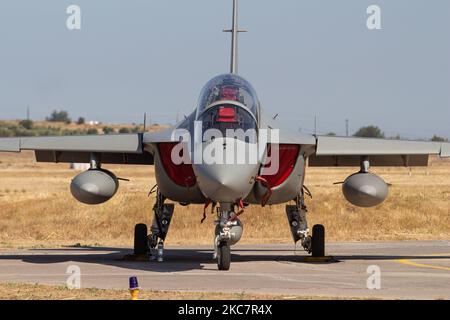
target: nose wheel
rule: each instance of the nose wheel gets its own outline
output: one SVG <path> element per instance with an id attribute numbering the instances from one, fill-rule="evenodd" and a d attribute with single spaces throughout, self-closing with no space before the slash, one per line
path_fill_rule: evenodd
<path id="1" fill-rule="evenodd" d="M 229 243 L 225 241 L 218 243 L 217 250 L 217 259 L 218 269 L 222 271 L 227 271 L 230 269 L 231 261 L 231 251 Z"/>
<path id="2" fill-rule="evenodd" d="M 227 271 L 230 269 L 231 261 L 231 246 L 236 244 L 241 238 L 243 230 L 243 226 L 238 217 L 241 212 L 237 214 L 234 211 L 235 204 L 231 203 L 221 203 L 219 208 L 217 208 L 217 216 L 218 220 L 215 221 L 216 229 L 215 227 L 214 250 L 213 258 L 218 260 L 217 261 L 218 270 L 223 271 Z"/>

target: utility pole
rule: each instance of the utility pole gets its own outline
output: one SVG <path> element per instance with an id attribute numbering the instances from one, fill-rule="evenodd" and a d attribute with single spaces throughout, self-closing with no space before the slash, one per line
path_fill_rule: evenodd
<path id="1" fill-rule="evenodd" d="M 143 132 L 146 132 L 146 126 L 147 118 L 147 114 L 145 111 L 144 115 L 143 128 Z"/>
<path id="2" fill-rule="evenodd" d="M 27 106 L 26 119 L 29 120 L 30 120 L 30 109 L 29 105 Z"/>
<path id="3" fill-rule="evenodd" d="M 346 135 L 348 138 L 349 134 L 349 119 L 345 119 L 346 127 Z"/>
<path id="4" fill-rule="evenodd" d="M 314 130 L 316 137 L 317 135 L 317 115 L 315 115 L 314 120 Z"/>

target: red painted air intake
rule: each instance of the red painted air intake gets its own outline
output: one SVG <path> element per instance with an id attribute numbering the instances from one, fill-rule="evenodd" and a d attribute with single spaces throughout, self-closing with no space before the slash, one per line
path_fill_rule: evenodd
<path id="1" fill-rule="evenodd" d="M 193 187 L 197 183 L 195 175 L 191 164 L 185 164 L 183 163 L 178 165 L 173 163 L 171 155 L 173 148 L 179 143 L 161 143 L 158 145 L 160 157 L 165 170 L 167 174 L 174 183 L 180 186 L 187 187 Z M 181 153 L 180 156 L 184 156 Z"/>
<path id="2" fill-rule="evenodd" d="M 286 181 L 291 174 L 294 168 L 297 161 L 298 156 L 300 147 L 299 145 L 285 144 L 279 144 L 279 168 L 276 174 L 272 175 L 261 175 L 266 180 L 268 185 L 272 188 L 276 187 L 280 185 L 285 181 Z M 269 144 L 268 156 L 271 156 L 271 148 Z M 265 165 L 266 168 L 270 167 L 271 163 Z"/>

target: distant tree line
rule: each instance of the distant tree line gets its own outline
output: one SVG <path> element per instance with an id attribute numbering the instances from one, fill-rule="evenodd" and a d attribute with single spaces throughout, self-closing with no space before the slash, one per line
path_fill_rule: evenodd
<path id="1" fill-rule="evenodd" d="M 123 127 L 117 130 L 110 126 L 105 126 L 102 128 L 72 128 L 61 126 L 36 124 L 31 120 L 27 119 L 15 123 L 8 121 L 0 121 L 0 137 L 34 136 L 56 136 L 79 135 L 111 134 L 114 133 L 134 133 L 142 131 L 140 126 L 135 126 L 132 128 Z M 68 124 L 73 123 L 67 111 L 60 111 L 54 110 L 49 117 L 46 117 L 46 121 L 51 122 L 58 122 Z M 84 117 L 79 117 L 75 124 L 80 125 L 84 125 L 86 121 Z"/>
<path id="2" fill-rule="evenodd" d="M 382 132 L 380 128 L 376 126 L 370 125 L 371 126 L 362 127 L 353 135 L 356 137 L 376 138 L 385 138 L 385 136 L 384 132 Z"/>
<path id="3" fill-rule="evenodd" d="M 69 124 L 72 122 L 71 117 L 70 119 L 67 111 L 60 111 L 54 110 L 49 117 L 46 117 L 46 121 L 53 122 L 63 122 L 67 124 Z"/>
<path id="4" fill-rule="evenodd" d="M 431 140 L 431 141 L 438 142 L 447 142 L 450 141 L 446 138 L 435 135 L 434 135 Z"/>
<path id="5" fill-rule="evenodd" d="M 0 121 L 0 137 L 33 136 L 49 136 L 72 135 L 80 135 L 109 134 L 118 133 L 123 134 L 140 132 L 142 128 L 136 125 L 133 128 L 123 127 L 117 130 L 110 126 L 104 126 L 101 128 L 71 128 L 59 126 L 43 125 L 36 125 L 32 120 L 26 119 L 28 120 L 22 120 L 17 123 L 18 124 L 4 121 Z M 375 138 L 386 138 L 385 134 L 379 127 L 372 125 L 362 127 L 353 134 L 354 137 Z M 59 111 L 55 110 L 45 120 L 49 122 L 59 122 L 67 124 L 71 124 L 72 122 L 68 112 L 63 110 Z M 449 139 L 435 135 L 429 140 L 437 142 L 447 142 Z M 86 122 L 84 117 L 79 117 L 75 123 L 78 125 L 84 125 Z M 401 139 L 400 135 L 392 137 L 388 137 L 388 139 Z M 336 136 L 335 132 L 329 132 L 327 136 Z"/>
<path id="6" fill-rule="evenodd" d="M 398 135 L 389 137 L 386 137 L 385 133 L 378 127 L 373 125 L 368 125 L 370 126 L 364 126 L 357 130 L 353 135 L 355 137 L 372 138 L 385 139 L 385 138 L 389 139 L 400 140 L 402 136 Z M 436 142 L 446 142 L 450 141 L 446 138 L 442 137 L 435 135 L 429 140 Z M 336 136 L 336 133 L 332 132 L 328 132 L 327 136 Z"/>
<path id="7" fill-rule="evenodd" d="M 376 126 L 371 125 L 369 126 L 362 127 L 353 135 L 356 137 L 379 138 L 386 138 L 384 133 L 380 128 Z M 430 140 L 434 142 L 448 142 L 448 139 L 437 135 L 434 135 Z M 401 135 L 397 135 L 393 137 L 388 137 L 388 139 L 392 139 L 401 140 Z"/>

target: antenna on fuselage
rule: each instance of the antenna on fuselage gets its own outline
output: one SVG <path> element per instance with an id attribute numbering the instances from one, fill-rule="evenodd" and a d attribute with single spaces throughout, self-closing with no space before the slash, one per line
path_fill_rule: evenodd
<path id="1" fill-rule="evenodd" d="M 238 27 L 238 0 L 233 0 L 233 9 L 232 24 L 232 28 L 228 30 L 222 30 L 225 32 L 229 32 L 232 34 L 231 49 L 231 50 L 230 73 L 235 74 L 237 73 L 238 59 L 238 34 L 242 32 L 248 32 L 245 30 L 239 30 Z"/>

